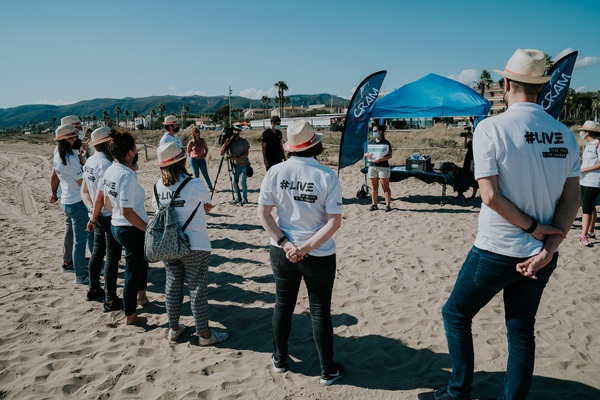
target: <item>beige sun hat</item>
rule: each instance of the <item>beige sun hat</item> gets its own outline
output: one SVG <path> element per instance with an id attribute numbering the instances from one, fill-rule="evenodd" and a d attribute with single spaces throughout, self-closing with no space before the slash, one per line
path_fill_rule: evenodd
<path id="1" fill-rule="evenodd" d="M 79 125 L 82 123 L 81 122 L 78 116 L 74 115 L 69 115 L 71 116 L 66 116 L 62 118 L 61 119 L 61 125 Z"/>
<path id="2" fill-rule="evenodd" d="M 107 127 L 102 127 L 95 130 L 91 133 L 91 138 L 88 145 L 95 146 L 102 143 L 110 141 L 111 139 L 109 135 L 109 128 Z"/>
<path id="3" fill-rule="evenodd" d="M 157 152 L 157 156 L 158 160 L 156 163 L 159 167 L 163 167 L 171 165 L 176 163 L 187 157 L 184 149 L 179 147 L 176 142 L 169 142 L 158 147 Z"/>
<path id="4" fill-rule="evenodd" d="M 550 80 L 552 76 L 544 76 L 546 67 L 546 59 L 543 51 L 531 49 L 522 49 L 518 48 L 508 62 L 504 70 L 503 71 L 495 70 L 493 71 L 509 80 L 523 83 L 534 84 L 541 84 Z"/>
<path id="5" fill-rule="evenodd" d="M 314 146 L 322 140 L 324 134 L 317 133 L 309 123 L 303 120 L 298 120 L 289 125 L 286 131 L 288 140 L 284 146 L 285 150 L 292 152 L 297 152 L 306 150 Z"/>
<path id="6" fill-rule="evenodd" d="M 78 136 L 78 130 L 72 125 L 60 125 L 55 131 L 55 136 L 54 140 L 57 141 L 64 140 L 69 138 Z"/>
<path id="7" fill-rule="evenodd" d="M 579 130 L 580 131 L 587 131 L 600 132 L 600 123 L 594 121 L 588 120 L 587 120 Z"/>
<path id="8" fill-rule="evenodd" d="M 178 122 L 177 117 L 175 116 L 170 115 L 164 118 L 164 120 L 163 125 L 168 125 L 177 124 Z"/>

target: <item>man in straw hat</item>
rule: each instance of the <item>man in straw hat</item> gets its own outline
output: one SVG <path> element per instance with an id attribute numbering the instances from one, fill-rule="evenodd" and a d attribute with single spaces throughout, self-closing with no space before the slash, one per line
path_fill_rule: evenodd
<path id="1" fill-rule="evenodd" d="M 160 140 L 160 145 L 166 144 L 170 142 L 176 142 L 180 148 L 183 148 L 183 145 L 180 139 L 176 134 L 180 131 L 179 123 L 176 116 L 168 115 L 170 116 L 165 117 L 163 124 L 166 130 L 166 131 Z"/>
<path id="2" fill-rule="evenodd" d="M 545 54 L 540 50 L 517 49 L 503 70 L 495 72 L 502 76 L 501 86 L 508 109 L 503 113 L 480 122 L 476 128 L 473 141 L 475 172 L 483 202 L 479 218 L 478 232 L 473 246 L 460 271 L 453 290 L 442 311 L 452 368 L 452 374 L 448 384 L 428 397 L 438 399 L 470 399 L 474 369 L 474 358 L 471 325 L 473 317 L 499 292 L 503 291 L 509 355 L 502 399 L 525 399 L 531 386 L 535 355 L 534 321 L 544 288 L 557 264 L 557 249 L 569 230 L 577 212 L 579 201 L 579 151 L 575 136 L 568 128 L 548 114 L 536 101 L 538 93 L 550 77 L 545 76 Z"/>
<path id="3" fill-rule="evenodd" d="M 334 339 L 331 318 L 331 300 L 336 271 L 336 246 L 332 236 L 341 227 L 342 215 L 342 188 L 338 177 L 335 172 L 319 163 L 315 157 L 323 152 L 322 134 L 316 132 L 306 121 L 298 120 L 287 127 L 288 140 L 284 147 L 289 155 L 288 160 L 271 167 L 267 172 L 260 189 L 258 216 L 270 239 L 270 260 L 276 284 L 276 302 L 272 319 L 274 351 L 271 360 L 274 372 L 281 373 L 287 371 L 288 353 L 288 341 L 291 329 L 293 314 L 301 281 L 307 286 L 314 341 L 318 351 L 321 370 L 320 384 L 330 385 L 342 377 L 344 373 L 344 366 L 334 360 L 333 343 Z M 277 207 L 277 220 L 273 217 L 272 208 Z"/>

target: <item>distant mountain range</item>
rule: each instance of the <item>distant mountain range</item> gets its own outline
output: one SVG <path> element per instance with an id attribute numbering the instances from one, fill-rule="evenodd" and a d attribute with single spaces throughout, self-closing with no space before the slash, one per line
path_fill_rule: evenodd
<path id="1" fill-rule="evenodd" d="M 0 109 L 0 128 L 7 129 L 37 123 L 47 123 L 55 117 L 58 121 L 65 115 L 77 115 L 81 117 L 95 115 L 100 122 L 105 109 L 111 119 L 116 119 L 115 108 L 120 107 L 123 113 L 126 109 L 131 113 L 135 110 L 140 116 L 149 114 L 151 109 L 155 110 L 157 117 L 159 114 L 158 105 L 162 103 L 165 107 L 164 116 L 173 113 L 180 115 L 183 105 L 187 105 L 189 109 L 188 115 L 200 115 L 213 113 L 222 106 L 228 104 L 229 100 L 227 96 L 172 96 L 155 96 L 140 98 L 132 98 L 116 99 L 106 98 L 81 101 L 77 103 L 62 106 L 48 105 L 26 105 L 10 108 Z M 325 104 L 327 108 L 333 103 L 333 107 L 348 106 L 349 100 L 328 94 L 317 94 L 315 95 L 289 95 L 290 102 L 286 106 L 301 106 L 306 107 L 310 105 Z M 263 108 L 264 104 L 258 99 L 251 99 L 238 96 L 231 96 L 231 109 Z M 275 101 L 271 99 L 270 107 L 275 106 Z M 119 117 L 124 120 L 124 114 Z"/>

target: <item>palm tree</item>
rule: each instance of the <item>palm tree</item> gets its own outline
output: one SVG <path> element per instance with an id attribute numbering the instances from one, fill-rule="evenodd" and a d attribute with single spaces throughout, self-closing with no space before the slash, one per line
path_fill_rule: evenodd
<path id="1" fill-rule="evenodd" d="M 137 129 L 135 121 L 138 116 L 138 115 L 137 111 L 133 110 L 132 112 L 133 126 L 134 130 Z"/>
<path id="2" fill-rule="evenodd" d="M 280 117 L 283 118 L 283 110 L 285 99 L 285 92 L 289 90 L 289 88 L 286 82 L 284 81 L 279 81 L 273 85 L 278 88 L 278 96 L 280 108 Z"/>
<path id="3" fill-rule="evenodd" d="M 51 119 L 52 123 L 52 128 L 55 129 L 56 129 L 57 118 L 55 117 L 54 117 Z"/>
<path id="4" fill-rule="evenodd" d="M 546 74 L 549 72 L 552 67 L 554 63 L 551 56 L 545 53 L 545 72 Z"/>
<path id="5" fill-rule="evenodd" d="M 130 112 L 126 109 L 124 110 L 124 114 L 126 122 L 126 126 L 127 130 L 129 128 L 128 123 L 128 117 L 130 116 Z"/>
<path id="6" fill-rule="evenodd" d="M 121 113 L 121 109 L 118 105 L 115 109 L 116 117 L 116 121 L 118 127 L 119 125 L 119 117 Z"/>
<path id="7" fill-rule="evenodd" d="M 163 113 L 166 109 L 166 108 L 163 103 L 159 103 L 158 108 L 160 116 L 160 119 L 162 122 L 163 118 Z"/>
<path id="8" fill-rule="evenodd" d="M 93 115 L 92 116 L 93 126 L 96 127 L 97 123 L 97 118 L 95 114 Z"/>
<path id="9" fill-rule="evenodd" d="M 483 69 L 482 72 L 480 76 L 480 80 L 477 84 L 478 89 L 479 89 L 482 96 L 484 96 L 485 90 L 490 88 L 491 85 L 493 81 L 490 74 L 487 70 Z"/>
<path id="10" fill-rule="evenodd" d="M 185 122 L 187 118 L 187 115 L 189 111 L 189 108 L 185 103 L 182 107 L 182 118 L 181 116 L 182 121 L 181 123 L 183 127 L 184 125 L 185 127 Z"/>
<path id="11" fill-rule="evenodd" d="M 102 111 L 102 115 L 104 122 L 104 126 L 108 126 L 108 112 L 105 110 Z"/>
<path id="12" fill-rule="evenodd" d="M 270 100 L 269 96 L 264 95 L 263 97 L 262 95 L 261 101 L 264 105 L 265 111 L 265 118 L 267 118 L 268 112 L 268 106 L 270 102 Z"/>
<path id="13" fill-rule="evenodd" d="M 150 127 L 152 129 L 154 129 L 154 120 L 156 116 L 156 112 L 154 108 L 153 107 L 150 111 L 151 120 Z"/>

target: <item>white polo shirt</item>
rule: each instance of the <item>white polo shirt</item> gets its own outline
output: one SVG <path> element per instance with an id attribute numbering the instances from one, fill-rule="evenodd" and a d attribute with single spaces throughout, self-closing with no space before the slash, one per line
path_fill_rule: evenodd
<path id="1" fill-rule="evenodd" d="M 258 204 L 275 206 L 277 213 L 277 223 L 280 228 L 291 241 L 299 245 L 305 242 L 327 223 L 327 214 L 342 214 L 342 188 L 338 177 L 333 170 L 320 164 L 316 159 L 312 158 L 294 156 L 284 162 L 274 165 L 267 172 L 261 186 Z M 334 239 L 330 238 L 320 246 L 313 250 L 309 254 L 320 257 L 334 254 L 336 249 Z M 277 246 L 276 242 L 271 238 L 270 244 Z"/>
<path id="2" fill-rule="evenodd" d="M 112 217 L 112 225 L 117 226 L 133 226 L 123 215 L 122 208 L 131 208 L 143 221 L 148 222 L 147 214 L 144 205 L 144 190 L 141 185 L 137 182 L 137 176 L 134 171 L 120 163 L 113 163 L 106 171 L 104 175 L 103 191 L 110 200 L 113 212 Z"/>
<path id="3" fill-rule="evenodd" d="M 163 145 L 170 142 L 176 142 L 180 148 L 183 148 L 183 145 L 179 137 L 176 135 L 171 136 L 168 132 L 165 132 L 163 136 L 161 137 L 159 145 Z"/>
<path id="4" fill-rule="evenodd" d="M 88 159 L 83 167 L 84 174 L 83 175 L 86 182 L 89 193 L 93 203 L 95 201 L 99 192 L 103 192 L 104 182 L 104 175 L 106 171 L 113 163 L 108 159 L 104 153 L 97 151 Z M 105 204 L 101 211 L 101 215 L 105 217 L 112 215 Z"/>
<path id="5" fill-rule="evenodd" d="M 60 182 L 60 200 L 61 204 L 68 205 L 74 204 L 82 201 L 80 190 L 81 189 L 81 185 L 78 181 L 83 178 L 83 170 L 77 155 L 66 154 L 66 165 L 63 164 L 58 151 L 54 151 L 53 165 Z"/>
<path id="6" fill-rule="evenodd" d="M 505 113 L 484 120 L 478 124 L 474 134 L 473 147 L 475 166 L 475 179 L 497 176 L 499 190 L 501 194 L 513 203 L 523 212 L 543 224 L 550 224 L 567 178 L 579 176 L 579 149 L 575 135 L 567 127 L 550 116 L 541 106 L 531 103 L 518 103 L 509 107 Z M 474 245 L 478 248 L 502 255 L 514 257 L 527 257 L 538 254 L 544 244 L 518 227 L 510 223 L 483 203 L 479 219 L 477 236 Z"/>
<path id="7" fill-rule="evenodd" d="M 206 215 L 204 209 L 203 204 L 211 204 L 211 198 L 203 181 L 197 177 L 189 181 L 179 194 L 178 198 L 173 200 L 173 205 L 176 212 L 179 225 L 181 226 L 185 223 L 199 203 L 203 203 L 198 208 L 194 217 L 190 222 L 184 232 L 189 237 L 191 250 L 211 251 L 211 245 L 207 229 Z M 168 186 L 164 186 L 161 179 L 157 180 L 156 187 L 159 199 L 161 205 L 167 205 L 171 200 L 173 194 L 186 177 L 188 176 L 181 174 L 178 182 L 173 185 Z M 158 207 L 153 189 L 152 198 L 152 204 L 155 210 L 158 211 Z"/>

